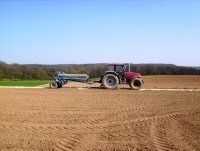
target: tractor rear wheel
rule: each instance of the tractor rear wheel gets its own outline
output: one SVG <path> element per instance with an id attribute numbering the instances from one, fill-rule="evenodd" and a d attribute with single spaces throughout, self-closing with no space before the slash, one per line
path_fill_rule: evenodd
<path id="1" fill-rule="evenodd" d="M 135 78 L 131 80 L 130 84 L 129 84 L 132 89 L 135 90 L 139 90 L 140 89 L 142 85 L 142 81 L 138 78 Z"/>
<path id="2" fill-rule="evenodd" d="M 57 82 L 54 81 L 50 83 L 49 86 L 50 88 L 54 89 L 58 88 L 58 86 Z"/>
<path id="3" fill-rule="evenodd" d="M 119 82 L 119 81 L 118 77 L 113 74 L 108 74 L 104 76 L 102 80 L 102 84 L 104 88 L 109 89 L 114 89 L 118 86 Z"/>

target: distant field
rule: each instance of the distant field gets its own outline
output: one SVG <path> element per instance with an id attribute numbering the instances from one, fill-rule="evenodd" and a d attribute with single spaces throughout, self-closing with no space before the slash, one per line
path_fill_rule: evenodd
<path id="1" fill-rule="evenodd" d="M 143 88 L 168 88 L 179 89 L 177 88 L 187 89 L 191 88 L 192 89 L 200 89 L 200 76 L 198 75 L 157 75 L 153 76 L 143 76 L 142 78 L 145 82 Z"/>
<path id="2" fill-rule="evenodd" d="M 51 83 L 49 82 L 53 80 L 22 80 L 16 81 L 8 80 L 6 81 L 0 81 L 0 86 L 37 86 L 49 83 Z"/>
<path id="3" fill-rule="evenodd" d="M 198 75 L 156 75 L 152 76 L 142 76 L 141 79 L 144 80 L 144 84 L 142 87 L 142 88 L 147 89 L 184 89 L 200 89 L 200 76 Z M 88 84 L 77 82 L 72 82 L 65 85 L 63 86 L 66 87 L 99 87 L 100 85 L 100 83 L 95 83 L 90 85 Z M 130 88 L 128 84 L 124 84 L 117 86 L 120 88 Z M 97 80 L 98 82 L 98 77 L 95 81 Z M 45 86 L 48 87 L 48 85 Z"/>

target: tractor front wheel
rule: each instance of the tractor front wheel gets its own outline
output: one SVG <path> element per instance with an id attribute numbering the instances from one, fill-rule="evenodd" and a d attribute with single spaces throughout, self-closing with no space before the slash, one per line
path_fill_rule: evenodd
<path id="1" fill-rule="evenodd" d="M 49 86 L 50 88 L 54 89 L 58 88 L 58 86 L 57 82 L 54 81 L 50 83 Z"/>
<path id="2" fill-rule="evenodd" d="M 135 78 L 131 80 L 130 84 L 129 84 L 132 89 L 135 90 L 139 90 L 140 89 L 142 85 L 142 81 L 138 78 Z"/>
<path id="3" fill-rule="evenodd" d="M 119 81 L 118 77 L 113 74 L 108 74 L 104 76 L 102 80 L 102 84 L 104 88 L 109 89 L 114 89 L 118 86 L 119 82 Z"/>

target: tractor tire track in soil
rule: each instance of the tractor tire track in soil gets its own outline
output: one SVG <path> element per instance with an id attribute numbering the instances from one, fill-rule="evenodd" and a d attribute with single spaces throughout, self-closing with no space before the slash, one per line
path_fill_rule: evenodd
<path id="1" fill-rule="evenodd" d="M 198 135 L 200 131 L 200 93 L 193 91 L 176 92 L 172 91 L 134 91 L 120 90 L 114 91 L 106 90 L 87 90 L 89 91 L 58 89 L 59 90 L 39 89 L 0 89 L 0 113 L 1 117 L 0 124 L 0 150 L 54 150 L 58 151 L 83 150 L 105 150 L 148 151 L 171 151 L 194 150 L 200 150 L 200 140 Z"/>

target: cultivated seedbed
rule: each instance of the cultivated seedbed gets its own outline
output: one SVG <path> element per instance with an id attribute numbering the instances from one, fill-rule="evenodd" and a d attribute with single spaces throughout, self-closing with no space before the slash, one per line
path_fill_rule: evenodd
<path id="1" fill-rule="evenodd" d="M 194 150 L 200 150 L 200 95 L 199 91 L 200 83 L 200 76 L 144 76 L 145 85 L 143 87 L 147 91 L 142 91 L 132 90 L 124 85 L 115 90 L 100 89 L 98 84 L 94 85 L 89 85 L 73 82 L 60 89 L 49 89 L 47 85 L 39 86 L 44 89 L 30 88 L 0 88 L 0 150 L 62 150 L 60 151 L 68 150 L 117 150 L 144 151 L 167 150 L 173 151 Z M 186 89 L 186 91 L 169 91 L 165 90 L 159 91 L 148 91 L 152 88 L 166 89 L 170 88 L 175 89 Z M 88 85 L 89 89 L 80 88 Z"/>
<path id="2" fill-rule="evenodd" d="M 190 150 L 200 150 L 200 140 L 199 136 L 200 130 L 200 95 L 199 91 L 134 91 L 126 89 L 122 90 L 97 90 L 57 89 L 14 89 L 0 88 L 0 113 L 1 117 L 0 122 L 0 150 L 91 150 L 134 150 L 138 151 L 167 150 L 177 151 Z"/>

